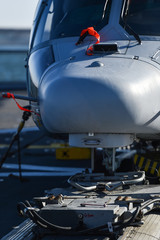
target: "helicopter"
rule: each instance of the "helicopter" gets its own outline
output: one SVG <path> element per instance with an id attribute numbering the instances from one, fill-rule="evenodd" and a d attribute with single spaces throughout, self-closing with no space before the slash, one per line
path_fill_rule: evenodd
<path id="1" fill-rule="evenodd" d="M 160 96 L 159 94 L 160 82 L 159 78 L 160 74 L 159 61 L 160 51 L 159 40 L 160 36 L 159 27 L 159 15 L 160 1 L 142 0 L 143 1 L 132 0 L 117 1 L 113 0 L 104 0 L 72 1 L 74 0 L 57 1 L 47 0 L 39 2 L 32 27 L 27 65 L 28 78 L 27 83 L 29 97 L 35 100 L 30 102 L 33 110 L 33 118 L 37 126 L 55 137 L 69 138 L 69 144 L 73 146 L 95 148 L 112 148 L 123 147 L 132 144 L 135 139 L 150 140 L 160 140 Z"/>
<path id="2" fill-rule="evenodd" d="M 41 235 L 48 234 L 46 239 L 50 239 L 50 233 L 55 234 L 56 239 L 62 239 L 60 234 L 65 235 L 65 239 L 82 239 L 80 235 L 98 235 L 97 239 L 160 239 L 159 224 L 159 217 L 160 189 L 159 185 L 151 185 L 146 181 L 144 171 L 115 173 L 119 165 L 115 163 L 116 149 L 132 145 L 135 140 L 156 142 L 158 146 L 160 139 L 160 36 L 160 0 L 154 0 L 64 0 L 39 0 L 31 32 L 27 64 L 27 79 L 28 99 L 30 103 L 33 120 L 40 129 L 54 138 L 68 139 L 71 146 L 104 150 L 103 158 L 109 163 L 112 159 L 112 173 L 108 176 L 85 173 L 77 174 L 68 178 L 68 183 L 77 190 L 65 189 L 51 189 L 46 197 L 34 198 L 36 203 L 34 206 L 27 201 L 18 205 L 19 214 L 27 215 L 36 225 L 34 231 L 30 230 L 33 234 Z M 160 166 L 157 162 L 152 166 Z M 159 182 L 160 169 L 157 176 Z M 93 154 L 91 161 L 95 161 Z M 141 168 L 144 162 L 140 161 Z M 134 161 L 138 161 L 138 155 Z M 111 148 L 112 154 L 108 153 Z"/>
<path id="3" fill-rule="evenodd" d="M 160 83 L 159 78 L 160 74 L 159 61 L 160 51 L 159 40 L 160 36 L 159 27 L 159 14 L 160 2 L 156 0 L 121 0 L 117 1 L 113 0 L 99 0 L 77 1 L 69 0 L 65 1 L 61 0 L 46 0 L 39 1 L 35 15 L 31 32 L 29 48 L 26 67 L 27 71 L 27 83 L 28 97 L 24 100 L 29 100 L 33 119 L 37 126 L 43 131 L 55 138 L 68 139 L 69 145 L 77 147 L 96 149 L 112 149 L 113 155 L 111 157 L 115 162 L 115 153 L 117 148 L 131 145 L 135 140 L 142 141 L 152 141 L 154 144 L 159 145 L 160 139 L 160 98 L 159 93 Z"/>

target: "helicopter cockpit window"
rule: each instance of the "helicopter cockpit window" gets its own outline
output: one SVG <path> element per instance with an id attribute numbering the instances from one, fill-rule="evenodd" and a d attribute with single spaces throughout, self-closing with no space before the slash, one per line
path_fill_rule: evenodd
<path id="1" fill-rule="evenodd" d="M 72 36 L 76 36 L 80 34 L 83 29 L 93 26 L 98 31 L 106 25 L 108 24 L 111 5 L 111 0 L 83 0 L 79 1 L 71 0 L 54 0 L 55 10 L 55 13 L 53 17 L 52 34 L 52 38 L 56 38 Z M 57 12 L 56 10 L 57 8 L 58 10 Z"/>
<path id="2" fill-rule="evenodd" d="M 128 0 L 124 1 L 125 4 L 122 15 L 123 25 L 124 27 L 128 25 L 129 26 L 138 34 L 141 35 L 160 36 L 160 0 Z"/>
<path id="3" fill-rule="evenodd" d="M 46 41 L 50 39 L 50 34 L 52 25 L 52 21 L 54 10 L 54 6 L 52 1 L 51 3 L 47 17 L 45 23 L 44 31 L 42 35 L 42 42 Z"/>
<path id="4" fill-rule="evenodd" d="M 75 36 L 79 36 L 82 30 L 89 27 L 94 27 L 98 31 L 108 24 L 112 0 L 78 0 L 80 1 L 74 0 L 50 0 L 47 5 L 42 15 L 37 32 L 35 37 L 34 46 L 42 42 L 53 39 L 58 38 Z"/>

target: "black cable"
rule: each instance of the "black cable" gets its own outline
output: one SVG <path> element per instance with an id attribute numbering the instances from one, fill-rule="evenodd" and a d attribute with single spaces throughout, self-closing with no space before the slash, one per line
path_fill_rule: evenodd
<path id="1" fill-rule="evenodd" d="M 81 44 L 85 38 L 89 35 L 88 31 L 86 32 L 81 36 L 80 35 L 79 39 L 76 44 L 77 45 Z"/>
<path id="2" fill-rule="evenodd" d="M 40 216 L 34 209 L 28 209 L 28 211 L 29 211 L 33 214 L 35 219 L 39 221 L 43 224 L 45 225 L 46 223 L 46 225 L 49 229 L 58 230 L 66 230 L 68 231 L 73 230 L 72 227 L 65 227 L 56 225 L 49 222 L 45 219 Z M 28 206 L 28 207 L 33 208 L 29 202 L 27 200 L 26 202 Z"/>
<path id="3" fill-rule="evenodd" d="M 21 161 L 21 157 L 20 144 L 20 137 L 18 133 L 17 139 L 18 153 L 18 160 L 19 172 L 19 176 L 21 183 L 23 181 L 22 174 Z"/>
<path id="4" fill-rule="evenodd" d="M 0 168 L 2 168 L 2 166 L 6 160 L 14 143 L 16 140 L 18 144 L 18 157 L 19 165 L 21 161 L 20 158 L 20 150 L 19 137 L 22 130 L 24 126 L 26 121 L 28 120 L 31 115 L 31 113 L 29 112 L 25 112 L 24 110 L 22 117 L 22 119 L 18 127 L 16 132 L 13 136 L 10 144 L 6 152 L 2 158 L 0 162 Z M 20 164 L 19 166 L 20 174 L 20 178 L 22 177 L 21 175 Z M 30 108 L 28 107 L 27 107 L 28 109 Z"/>
<path id="5" fill-rule="evenodd" d="M 133 222 L 137 217 L 140 212 L 141 208 L 139 205 L 136 210 L 131 218 L 131 219 L 119 226 L 115 229 L 117 231 L 122 230 L 124 228 L 129 227 L 127 226 L 131 225 L 132 222 L 133 224 Z"/>

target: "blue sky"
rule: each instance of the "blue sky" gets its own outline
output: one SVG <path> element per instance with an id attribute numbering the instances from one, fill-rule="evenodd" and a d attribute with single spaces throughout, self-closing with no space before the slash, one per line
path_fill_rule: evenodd
<path id="1" fill-rule="evenodd" d="M 0 0 L 0 28 L 30 28 L 32 24 L 34 14 L 38 1 L 39 0 Z"/>

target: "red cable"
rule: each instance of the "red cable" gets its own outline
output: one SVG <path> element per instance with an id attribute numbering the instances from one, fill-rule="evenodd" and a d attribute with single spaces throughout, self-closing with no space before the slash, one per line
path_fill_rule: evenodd
<path id="1" fill-rule="evenodd" d="M 80 35 L 81 38 L 87 31 L 89 35 L 96 37 L 97 41 L 95 44 L 98 44 L 100 41 L 100 36 L 95 30 L 93 27 L 89 27 L 89 28 L 82 30 L 81 34 Z M 86 54 L 90 56 L 93 55 L 93 45 L 91 46 L 86 50 Z"/>
<path id="2" fill-rule="evenodd" d="M 20 110 L 28 112 L 34 113 L 38 115 L 40 115 L 35 112 L 26 108 L 24 108 L 19 104 L 15 98 L 14 94 L 7 92 L 4 96 L 3 94 L 3 98 L 13 98 L 17 105 Z"/>

